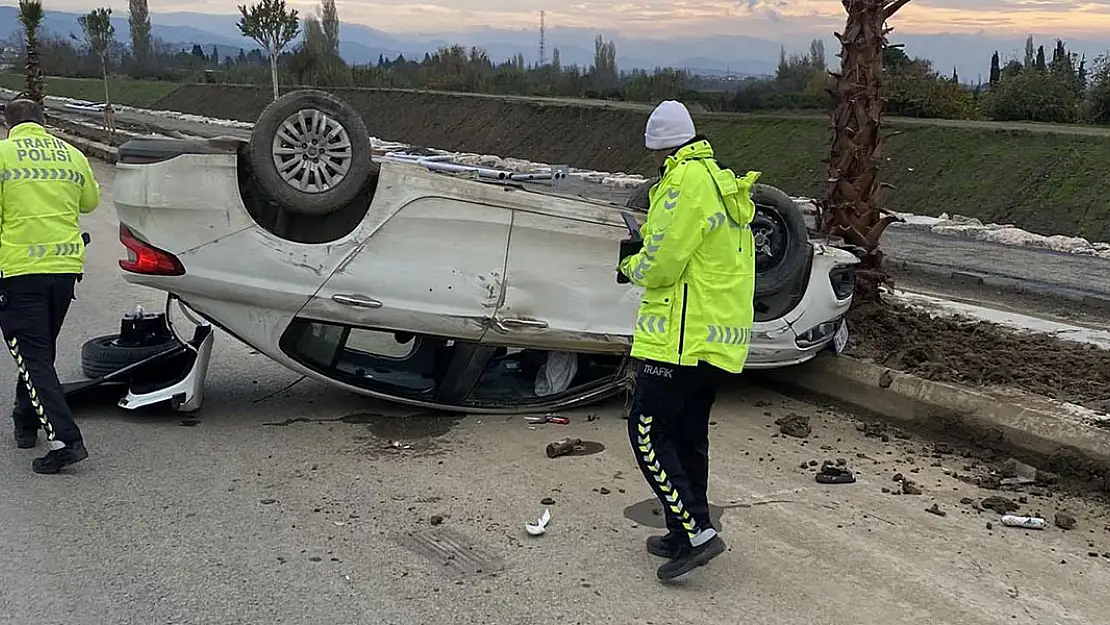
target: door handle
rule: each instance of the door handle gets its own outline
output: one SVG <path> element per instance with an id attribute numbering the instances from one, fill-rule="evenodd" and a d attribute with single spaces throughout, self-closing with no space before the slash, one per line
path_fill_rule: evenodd
<path id="1" fill-rule="evenodd" d="M 514 318 L 500 319 L 498 324 L 507 327 L 524 327 L 547 328 L 549 324 L 543 321 L 537 320 Z"/>
<path id="2" fill-rule="evenodd" d="M 374 309 L 380 308 L 383 306 L 382 302 L 373 299 L 360 296 L 337 294 L 332 296 L 332 300 L 339 304 L 358 307 Z"/>

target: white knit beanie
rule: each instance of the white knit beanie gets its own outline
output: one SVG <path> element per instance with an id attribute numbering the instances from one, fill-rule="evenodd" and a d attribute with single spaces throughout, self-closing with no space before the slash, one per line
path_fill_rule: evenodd
<path id="1" fill-rule="evenodd" d="M 696 136 L 694 123 L 687 108 L 680 102 L 673 100 L 667 100 L 660 103 L 651 114 L 646 124 L 645 137 L 645 144 L 648 150 L 658 150 L 671 149 L 682 145 L 688 142 Z"/>

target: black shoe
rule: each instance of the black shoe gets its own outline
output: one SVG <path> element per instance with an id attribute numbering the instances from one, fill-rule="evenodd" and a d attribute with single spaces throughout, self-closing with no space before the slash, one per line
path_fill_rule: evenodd
<path id="1" fill-rule="evenodd" d="M 649 553 L 658 557 L 673 559 L 680 555 L 684 546 L 688 544 L 688 539 L 684 533 L 679 532 L 669 531 L 666 535 L 649 537 L 646 541 L 646 548 Z"/>
<path id="2" fill-rule="evenodd" d="M 14 437 L 16 444 L 19 449 L 29 449 L 35 447 L 38 441 L 38 429 L 22 427 L 17 426 L 14 431 Z"/>
<path id="3" fill-rule="evenodd" d="M 62 448 L 49 451 L 45 456 L 35 459 L 32 464 L 33 472 L 40 474 L 56 474 L 63 468 L 86 459 L 88 454 L 83 442 L 79 441 L 74 443 L 70 443 Z"/>
<path id="4" fill-rule="evenodd" d="M 657 577 L 661 580 L 670 580 L 676 578 L 708 563 L 714 558 L 724 552 L 726 548 L 725 542 L 719 536 L 715 536 L 704 544 L 697 547 L 685 546 L 677 557 L 662 565 L 657 570 Z"/>

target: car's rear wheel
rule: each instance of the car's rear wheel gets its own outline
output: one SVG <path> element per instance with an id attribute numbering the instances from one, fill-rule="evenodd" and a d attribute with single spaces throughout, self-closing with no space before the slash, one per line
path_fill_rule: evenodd
<path id="1" fill-rule="evenodd" d="M 314 90 L 297 90 L 289 93 L 268 105 L 255 124 L 251 136 L 249 150 L 251 169 L 261 188 L 272 200 L 291 213 L 306 215 L 328 215 L 348 205 L 358 197 L 370 177 L 377 174 L 378 166 L 371 158 L 372 150 L 369 134 L 358 112 L 342 100 L 325 92 Z"/>
<path id="2" fill-rule="evenodd" d="M 105 376 L 131 365 L 171 349 L 176 343 L 176 339 L 169 337 L 138 346 L 120 344 L 120 334 L 96 337 L 89 340 L 82 346 L 81 364 L 84 376 L 93 379 Z"/>
<path id="3" fill-rule="evenodd" d="M 789 196 L 773 186 L 756 183 L 752 189 L 751 196 L 756 208 L 751 227 L 756 247 L 756 272 L 757 276 L 755 294 L 757 298 L 775 294 L 786 288 L 799 273 L 805 270 L 808 247 L 808 236 L 804 215 Z M 651 187 L 659 180 L 655 177 L 635 189 L 626 202 L 626 207 L 643 212 L 648 210 L 650 202 L 649 193 Z"/>
<path id="4" fill-rule="evenodd" d="M 806 257 L 809 252 L 808 233 L 804 217 L 801 211 L 789 196 L 775 187 L 758 183 L 753 186 L 751 195 L 756 208 L 751 227 L 756 249 L 756 275 L 755 296 L 760 297 L 777 293 L 788 286 L 799 272 L 805 271 Z"/>

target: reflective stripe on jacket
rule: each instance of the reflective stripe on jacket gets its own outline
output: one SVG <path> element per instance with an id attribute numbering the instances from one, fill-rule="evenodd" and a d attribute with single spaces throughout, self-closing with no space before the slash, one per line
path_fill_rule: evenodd
<path id="1" fill-rule="evenodd" d="M 718 167 L 708 140 L 696 140 L 667 157 L 661 179 L 650 191 L 650 206 L 646 222 L 641 229 L 644 245 L 641 251 L 621 262 L 621 270 L 633 283 L 645 288 L 634 331 L 632 357 L 690 366 L 702 361 L 735 374 L 742 370 L 747 358 L 754 316 L 755 252 L 750 224 L 756 210 L 749 194 L 761 172 L 749 172 L 740 179 L 730 170 Z"/>
<path id="2" fill-rule="evenodd" d="M 77 273 L 83 272 L 84 250 L 78 215 L 93 212 L 99 203 L 99 188 L 87 159 L 80 151 L 68 143 L 49 134 L 38 123 L 22 123 L 9 130 L 8 138 L 0 141 L 0 276 L 11 277 L 27 274 Z"/>

